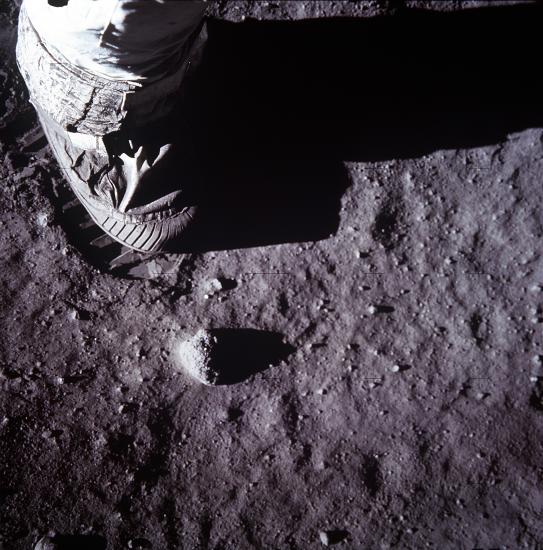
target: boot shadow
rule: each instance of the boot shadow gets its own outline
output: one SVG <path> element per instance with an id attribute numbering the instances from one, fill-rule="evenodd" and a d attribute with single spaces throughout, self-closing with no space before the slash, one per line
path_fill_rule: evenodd
<path id="1" fill-rule="evenodd" d="M 196 151 L 193 169 L 179 176 L 181 185 L 195 182 L 194 195 L 201 208 L 199 220 L 182 244 L 177 242 L 172 249 L 185 252 L 238 248 L 323 239 L 338 231 L 341 197 L 350 183 L 343 161 L 371 162 L 419 157 L 440 149 L 460 149 L 497 143 L 513 132 L 543 124 L 541 101 L 543 88 L 536 71 L 539 61 L 538 26 L 543 10 L 539 5 L 477 8 L 456 13 L 437 13 L 405 9 L 392 16 L 363 19 L 324 19 L 287 22 L 249 20 L 240 24 L 209 20 L 209 38 L 201 66 L 195 71 L 182 110 L 191 127 L 190 139 Z"/>

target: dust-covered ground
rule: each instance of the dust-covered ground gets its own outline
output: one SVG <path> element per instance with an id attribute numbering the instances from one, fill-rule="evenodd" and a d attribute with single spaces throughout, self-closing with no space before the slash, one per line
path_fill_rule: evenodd
<path id="1" fill-rule="evenodd" d="M 17 3 L 0 0 L 1 287 L 0 402 L 0 548 L 29 549 L 50 529 L 65 536 L 62 548 L 245 549 L 311 549 L 329 545 L 351 549 L 424 548 L 542 548 L 543 275 L 542 262 L 543 134 L 540 32 L 541 8 L 500 2 L 218 2 L 210 5 L 209 43 L 200 78 L 205 108 L 194 136 L 212 196 L 199 240 L 190 252 L 144 263 L 139 276 L 108 270 L 68 221 L 65 184 L 47 146 L 13 59 Z M 221 386 L 202 386 L 179 368 L 178 344 L 202 328 L 213 329 L 227 344 Z"/>

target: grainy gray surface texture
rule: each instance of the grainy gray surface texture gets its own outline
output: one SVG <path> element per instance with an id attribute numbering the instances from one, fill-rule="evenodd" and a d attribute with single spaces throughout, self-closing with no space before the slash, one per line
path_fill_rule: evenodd
<path id="1" fill-rule="evenodd" d="M 48 529 L 66 535 L 63 548 L 244 549 L 313 549 L 328 545 L 357 549 L 542 548 L 543 294 L 542 244 L 543 146 L 537 7 L 493 2 L 213 2 L 208 57 L 202 79 L 206 106 L 195 142 L 207 138 L 209 156 L 202 164 L 217 180 L 210 189 L 220 197 L 202 249 L 183 254 L 177 267 L 165 275 L 132 280 L 94 267 L 82 251 L 80 238 L 68 229 L 59 201 L 65 187 L 40 130 L 13 60 L 17 3 L 0 0 L 0 256 L 0 548 L 29 550 Z M 223 365 L 229 384 L 201 386 L 180 369 L 175 349 L 201 328 L 220 330 L 232 341 Z"/>

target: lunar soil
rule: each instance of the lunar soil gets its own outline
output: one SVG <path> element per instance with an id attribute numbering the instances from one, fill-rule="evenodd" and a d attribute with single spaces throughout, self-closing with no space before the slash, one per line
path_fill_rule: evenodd
<path id="1" fill-rule="evenodd" d="M 0 549 L 31 550 L 46 533 L 56 533 L 57 549 L 316 549 L 328 546 L 357 549 L 493 549 L 542 548 L 543 296 L 543 132 L 540 35 L 541 5 L 518 2 L 210 2 L 209 42 L 200 67 L 194 71 L 190 115 L 203 192 L 202 217 L 186 249 L 113 269 L 70 210 L 70 195 L 41 131 L 14 59 L 18 2 L 0 0 Z"/>

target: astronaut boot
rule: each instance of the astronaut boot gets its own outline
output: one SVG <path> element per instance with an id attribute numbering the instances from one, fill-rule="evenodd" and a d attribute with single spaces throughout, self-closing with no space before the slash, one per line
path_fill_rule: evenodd
<path id="1" fill-rule="evenodd" d="M 176 111 L 182 91 L 182 83 L 189 67 L 197 62 L 205 39 L 205 25 L 199 25 L 185 45 L 176 65 L 162 77 L 148 84 L 122 80 L 113 80 L 71 64 L 53 48 L 48 47 L 33 25 L 23 4 L 19 18 L 17 61 L 51 148 L 71 189 L 97 225 L 112 238 L 133 250 L 146 253 L 163 250 L 172 239 L 177 239 L 193 221 L 197 209 L 194 191 L 194 167 L 187 159 L 191 157 L 190 144 L 181 139 Z M 192 171 L 183 169 L 191 164 Z"/>

